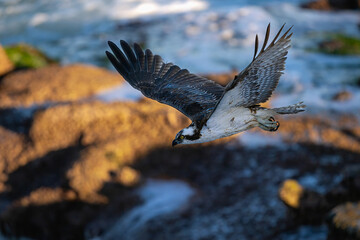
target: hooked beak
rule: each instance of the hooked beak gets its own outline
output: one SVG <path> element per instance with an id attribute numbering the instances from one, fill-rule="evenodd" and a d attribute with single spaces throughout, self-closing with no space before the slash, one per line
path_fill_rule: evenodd
<path id="1" fill-rule="evenodd" d="M 173 148 L 174 146 L 179 144 L 178 140 L 176 138 L 174 141 L 173 139 L 172 146 Z"/>

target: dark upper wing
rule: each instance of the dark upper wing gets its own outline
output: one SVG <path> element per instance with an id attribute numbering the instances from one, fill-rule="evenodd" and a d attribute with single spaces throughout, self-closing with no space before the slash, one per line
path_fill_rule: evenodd
<path id="1" fill-rule="evenodd" d="M 258 37 L 256 34 L 255 43 L 255 51 L 253 61 L 231 82 L 227 85 L 223 96 L 216 107 L 226 108 L 236 106 L 242 106 L 247 107 L 267 101 L 276 87 L 282 73 L 285 68 L 285 64 L 286 56 L 290 47 L 290 38 L 292 33 L 288 35 L 291 28 L 286 31 L 280 38 L 278 41 L 276 41 L 280 34 L 284 26 L 283 25 L 273 40 L 266 49 L 266 45 L 269 39 L 270 29 L 270 23 L 267 28 L 265 39 L 260 53 L 256 56 L 258 48 Z"/>
<path id="2" fill-rule="evenodd" d="M 113 53 L 106 51 L 107 56 L 116 69 L 132 87 L 141 91 L 145 96 L 169 105 L 177 109 L 194 121 L 198 121 L 212 112 L 216 104 L 223 94 L 224 88 L 218 84 L 205 78 L 189 73 L 188 71 L 170 63 L 164 63 L 161 57 L 157 55 L 153 55 L 149 48 L 144 52 L 139 45 L 134 43 L 134 52 L 126 41 L 120 40 L 122 51 L 112 42 L 109 41 L 108 43 Z"/>

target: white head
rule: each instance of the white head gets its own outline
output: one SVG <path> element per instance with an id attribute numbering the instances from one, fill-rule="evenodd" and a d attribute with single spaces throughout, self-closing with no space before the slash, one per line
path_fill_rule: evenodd
<path id="1" fill-rule="evenodd" d="M 192 124 L 178 132 L 175 138 L 172 143 L 172 147 L 173 146 L 180 144 L 190 144 L 197 143 L 201 136 L 199 128 L 198 130 L 193 122 Z"/>

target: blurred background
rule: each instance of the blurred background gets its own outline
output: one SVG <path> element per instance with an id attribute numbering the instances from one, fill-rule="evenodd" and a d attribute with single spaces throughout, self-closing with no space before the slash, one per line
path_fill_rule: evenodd
<path id="1" fill-rule="evenodd" d="M 360 239 L 360 2 L 356 0 L 293 0 L 289 1 L 241 0 L 111 0 L 107 1 L 93 0 L 0 0 L 0 213 L 1 239 L 221 239 Z M 265 106 L 278 107 L 304 101 L 307 112 L 288 117 L 278 117 L 281 125 L 277 132 L 271 133 L 256 129 L 206 144 L 171 148 L 171 143 L 177 132 L 189 124 L 189 120 L 175 109 L 144 98 L 141 93 L 133 89 L 116 73 L 104 54 L 108 40 L 115 42 L 123 39 L 131 43 L 136 42 L 170 62 L 225 85 L 252 60 L 256 33 L 262 43 L 268 23 L 271 23 L 271 40 L 285 22 L 285 28 L 293 26 L 292 45 L 286 63 L 286 69 L 272 98 Z"/>

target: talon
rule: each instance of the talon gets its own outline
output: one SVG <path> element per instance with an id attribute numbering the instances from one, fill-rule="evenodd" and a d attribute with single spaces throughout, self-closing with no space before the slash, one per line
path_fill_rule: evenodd
<path id="1" fill-rule="evenodd" d="M 271 131 L 277 131 L 280 125 L 280 123 L 278 122 L 276 122 L 276 127 L 270 130 Z"/>
<path id="2" fill-rule="evenodd" d="M 269 121 L 274 122 L 275 122 L 275 120 L 272 116 L 271 118 L 270 116 Z"/>

